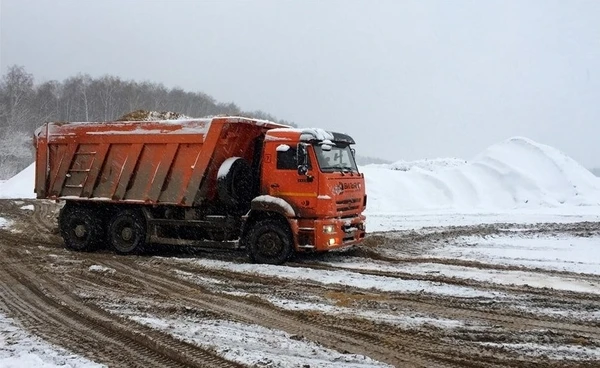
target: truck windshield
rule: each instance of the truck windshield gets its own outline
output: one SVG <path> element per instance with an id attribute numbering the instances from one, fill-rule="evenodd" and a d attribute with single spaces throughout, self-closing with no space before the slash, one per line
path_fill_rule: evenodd
<path id="1" fill-rule="evenodd" d="M 314 147 L 319 165 L 322 172 L 334 172 L 338 171 L 343 172 L 348 172 L 352 171 L 359 172 L 352 152 L 349 146 L 331 146 L 331 151 L 323 150 L 321 146 L 315 144 Z"/>

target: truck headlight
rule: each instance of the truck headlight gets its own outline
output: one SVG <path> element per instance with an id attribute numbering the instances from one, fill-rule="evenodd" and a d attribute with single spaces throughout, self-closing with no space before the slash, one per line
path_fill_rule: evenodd
<path id="1" fill-rule="evenodd" d="M 335 226 L 333 225 L 324 225 L 323 228 L 323 233 L 327 234 L 331 234 L 335 233 Z"/>

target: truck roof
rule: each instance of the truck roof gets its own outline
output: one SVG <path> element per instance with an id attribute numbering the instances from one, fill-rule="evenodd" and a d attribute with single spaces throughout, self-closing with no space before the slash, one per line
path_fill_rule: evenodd
<path id="1" fill-rule="evenodd" d="M 266 134 L 266 140 L 289 140 L 310 142 L 315 141 L 329 141 L 348 144 L 355 144 L 354 139 L 349 135 L 342 133 L 326 131 L 319 128 L 277 128 L 269 130 Z"/>

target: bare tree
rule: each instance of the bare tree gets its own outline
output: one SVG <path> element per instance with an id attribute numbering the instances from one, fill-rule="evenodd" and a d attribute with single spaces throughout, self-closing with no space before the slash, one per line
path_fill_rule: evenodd
<path id="1" fill-rule="evenodd" d="M 33 117 L 33 114 L 30 102 L 33 94 L 33 76 L 25 71 L 22 66 L 11 66 L 3 77 L 0 83 L 0 88 L 2 99 L 2 117 L 7 127 L 16 127 L 24 124 Z"/>
<path id="2" fill-rule="evenodd" d="M 20 66 L 11 66 L 0 81 L 0 179 L 10 177 L 33 161 L 30 138 L 35 128 L 48 121 L 106 121 L 115 120 L 126 113 L 141 109 L 145 110 L 174 111 L 188 116 L 199 117 L 222 114 L 234 114 L 286 123 L 263 111 L 243 112 L 235 103 L 221 103 L 203 92 L 189 92 L 179 88 L 167 89 L 163 84 L 148 82 L 124 81 L 117 77 L 108 75 L 96 79 L 86 74 L 79 74 L 61 81 L 49 81 L 36 86 L 32 75 L 28 73 Z"/>

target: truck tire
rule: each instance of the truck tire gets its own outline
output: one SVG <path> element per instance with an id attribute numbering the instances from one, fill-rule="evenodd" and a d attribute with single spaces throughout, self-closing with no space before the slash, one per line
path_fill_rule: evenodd
<path id="1" fill-rule="evenodd" d="M 60 212 L 59 217 L 59 230 L 65 244 L 66 248 L 76 251 L 91 251 L 97 248 L 104 238 L 104 230 L 101 219 L 99 219 L 91 208 L 80 205 L 67 202 Z"/>
<path id="2" fill-rule="evenodd" d="M 120 254 L 135 254 L 143 252 L 146 242 L 146 219 L 140 210 L 125 209 L 117 212 L 111 220 L 108 229 L 108 239 L 110 244 L 115 251 Z"/>
<path id="3" fill-rule="evenodd" d="M 220 200 L 231 209 L 242 212 L 246 212 L 249 208 L 253 195 L 253 177 L 250 165 L 243 159 L 239 157 L 231 157 L 224 161 L 219 170 L 218 179 L 218 192 Z"/>
<path id="4" fill-rule="evenodd" d="M 292 255 L 294 251 L 293 244 L 292 235 L 288 227 L 280 221 L 271 219 L 267 219 L 258 222 L 250 229 L 244 242 L 246 245 L 249 257 L 252 262 L 279 265 L 285 263 Z"/>

